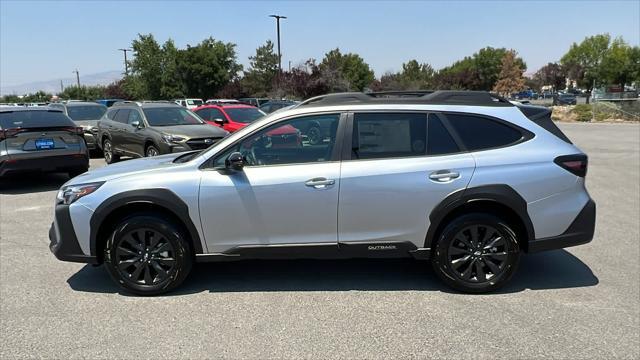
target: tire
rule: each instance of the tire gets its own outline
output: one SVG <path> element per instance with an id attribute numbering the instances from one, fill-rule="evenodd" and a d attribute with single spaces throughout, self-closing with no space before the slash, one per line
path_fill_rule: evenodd
<path id="1" fill-rule="evenodd" d="M 311 126 L 307 131 L 307 138 L 310 144 L 313 145 L 317 145 L 321 143 L 322 143 L 323 139 L 322 138 L 322 133 L 320 127 L 316 126 Z"/>
<path id="2" fill-rule="evenodd" d="M 192 267 L 193 255 L 185 236 L 176 224 L 160 216 L 152 214 L 135 214 L 125 219 L 118 224 L 105 245 L 104 254 L 105 264 L 112 279 L 126 291 L 139 295 L 151 296 L 169 292 L 181 284 L 187 277 Z"/>
<path id="3" fill-rule="evenodd" d="M 149 145 L 145 150 L 145 156 L 147 157 L 151 157 L 160 155 L 160 153 L 158 149 L 153 145 Z"/>
<path id="4" fill-rule="evenodd" d="M 500 218 L 489 214 L 471 213 L 456 218 L 448 224 L 438 237 L 431 260 L 434 271 L 449 286 L 458 291 L 470 293 L 482 293 L 494 291 L 505 285 L 511 279 L 517 268 L 520 257 L 520 251 L 516 234 L 512 227 Z"/>
<path id="5" fill-rule="evenodd" d="M 114 151 L 112 141 L 106 138 L 103 142 L 103 149 L 102 147 L 103 154 L 105 161 L 107 164 L 111 164 L 119 161 L 120 160 L 120 156 L 115 154 Z"/>
<path id="6" fill-rule="evenodd" d="M 88 171 L 88 167 L 81 167 L 83 168 L 78 168 L 68 171 L 68 174 L 69 178 L 73 178 Z"/>

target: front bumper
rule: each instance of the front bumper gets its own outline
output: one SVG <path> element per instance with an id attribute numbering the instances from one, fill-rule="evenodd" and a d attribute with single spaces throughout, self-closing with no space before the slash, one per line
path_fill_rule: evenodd
<path id="1" fill-rule="evenodd" d="M 594 201 L 590 199 L 577 216 L 566 231 L 560 235 L 546 238 L 538 239 L 529 242 L 528 247 L 528 252 L 532 253 L 563 248 L 585 244 L 590 242 L 593 238 L 595 230 L 596 212 L 596 205 Z"/>
<path id="2" fill-rule="evenodd" d="M 55 209 L 55 217 L 49 231 L 49 235 L 50 243 L 49 247 L 51 252 L 60 260 L 64 261 L 97 264 L 98 262 L 96 257 L 84 254 L 80 247 L 72 224 L 68 205 L 58 204 Z"/>
<path id="3" fill-rule="evenodd" d="M 89 132 L 85 130 L 84 137 L 85 142 L 87 147 L 89 150 L 93 150 L 98 149 L 98 145 L 96 139 L 96 135 L 95 135 L 91 132 Z"/>

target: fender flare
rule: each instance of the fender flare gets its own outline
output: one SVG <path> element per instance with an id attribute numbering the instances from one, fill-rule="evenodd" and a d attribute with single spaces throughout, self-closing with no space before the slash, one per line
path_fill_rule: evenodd
<path id="1" fill-rule="evenodd" d="M 430 223 L 425 240 L 425 248 L 431 248 L 436 233 L 442 222 L 446 217 L 461 206 L 477 201 L 490 201 L 507 207 L 513 211 L 520 219 L 524 225 L 525 230 L 527 237 L 527 242 L 531 241 L 535 239 L 535 234 L 533 225 L 527 211 L 527 203 L 514 189 L 507 185 L 501 184 L 496 184 L 492 185 L 486 185 L 459 190 L 449 195 L 433 208 L 429 216 Z"/>
<path id="2" fill-rule="evenodd" d="M 90 254 L 97 257 L 98 231 L 103 222 L 112 212 L 120 207 L 136 203 L 150 203 L 165 208 L 182 221 L 192 241 L 193 249 L 195 254 L 200 254 L 204 253 L 200 237 L 198 232 L 189 215 L 189 210 L 187 205 L 173 192 L 167 189 L 160 188 L 146 189 L 128 191 L 117 194 L 110 197 L 101 203 L 96 209 L 90 219 Z"/>

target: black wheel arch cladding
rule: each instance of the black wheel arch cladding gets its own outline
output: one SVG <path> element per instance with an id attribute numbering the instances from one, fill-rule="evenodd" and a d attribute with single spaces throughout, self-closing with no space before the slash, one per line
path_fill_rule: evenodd
<path id="1" fill-rule="evenodd" d="M 168 211 L 181 221 L 188 233 L 190 237 L 193 248 L 194 254 L 200 254 L 204 252 L 199 234 L 189 215 L 189 210 L 187 205 L 174 193 L 168 189 L 156 188 L 154 189 L 145 189 L 128 191 L 117 194 L 107 199 L 98 206 L 90 220 L 90 247 L 91 255 L 96 256 L 98 251 L 97 247 L 101 240 L 99 238 L 99 231 L 105 220 L 115 211 L 126 206 L 138 203 L 146 203 L 161 207 Z"/>
<path id="2" fill-rule="evenodd" d="M 463 189 L 452 193 L 435 206 L 429 215 L 429 221 L 430 223 L 425 241 L 425 248 L 431 248 L 438 232 L 447 224 L 442 223 L 447 217 L 461 207 L 479 201 L 486 201 L 493 202 L 501 206 L 506 207 L 516 214 L 522 223 L 527 239 L 521 243 L 521 247 L 526 250 L 526 244 L 535 238 L 534 228 L 527 211 L 527 203 L 514 189 L 507 185 L 503 184 L 493 184 Z"/>

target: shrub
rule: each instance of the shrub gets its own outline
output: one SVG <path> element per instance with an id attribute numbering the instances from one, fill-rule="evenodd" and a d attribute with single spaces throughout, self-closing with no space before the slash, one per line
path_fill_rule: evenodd
<path id="1" fill-rule="evenodd" d="M 577 104 L 579 105 L 575 105 L 571 111 L 576 116 L 576 120 L 584 122 L 593 120 L 592 119 L 592 109 L 590 104 Z"/>

